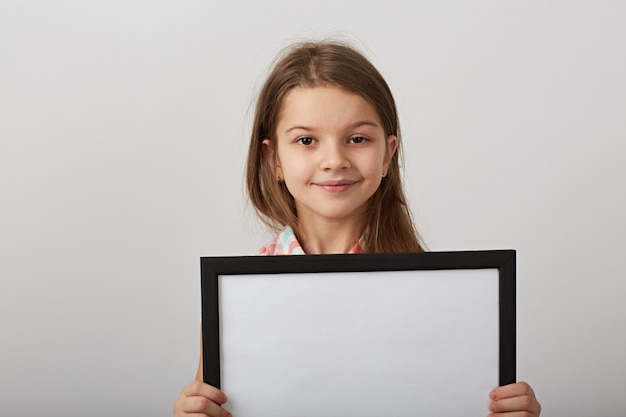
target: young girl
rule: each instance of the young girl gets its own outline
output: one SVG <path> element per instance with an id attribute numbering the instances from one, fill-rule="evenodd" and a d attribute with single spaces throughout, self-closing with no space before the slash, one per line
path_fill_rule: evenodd
<path id="1" fill-rule="evenodd" d="M 425 249 L 414 226 L 402 187 L 399 164 L 400 135 L 397 111 L 393 97 L 387 84 L 371 63 L 352 47 L 332 42 L 309 42 L 292 46 L 277 62 L 261 90 L 257 103 L 247 163 L 247 188 L 251 202 L 264 222 L 279 233 L 277 238 L 259 250 L 258 255 L 293 255 L 347 253 L 419 252 Z M 174 416 L 200 416 L 225 417 L 231 414 L 222 406 L 228 400 L 223 392 L 202 382 L 202 360 L 195 379 L 184 388 L 174 405 Z M 520 382 L 494 389 L 490 394 L 490 416 L 539 416 L 540 406 L 528 384 Z"/>

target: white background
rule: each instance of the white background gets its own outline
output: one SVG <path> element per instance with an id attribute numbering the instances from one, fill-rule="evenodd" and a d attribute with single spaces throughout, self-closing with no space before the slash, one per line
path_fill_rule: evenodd
<path id="1" fill-rule="evenodd" d="M 20 1 L 0 0 L 0 414 L 10 416 L 168 416 L 181 387 L 194 377 L 199 353 L 200 306 L 199 257 L 211 255 L 243 255 L 255 251 L 269 237 L 245 205 L 242 174 L 254 96 L 276 51 L 293 40 L 338 34 L 355 42 L 382 72 L 395 94 L 400 111 L 406 155 L 406 186 L 413 208 L 430 250 L 517 248 L 518 252 L 518 376 L 531 382 L 543 404 L 545 416 L 625 416 L 626 328 L 624 237 L 626 233 L 626 144 L 626 3 L 619 1 L 326 1 L 308 2 L 286 1 Z"/>

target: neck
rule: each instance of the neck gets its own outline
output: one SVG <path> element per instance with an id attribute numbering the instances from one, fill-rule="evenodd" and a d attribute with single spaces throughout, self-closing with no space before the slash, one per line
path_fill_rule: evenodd
<path id="1" fill-rule="evenodd" d="M 363 231 L 363 226 L 360 221 L 346 222 L 319 221 L 312 224 L 311 223 L 301 224 L 298 231 L 298 240 L 306 254 L 338 254 L 347 253 L 357 242 Z"/>

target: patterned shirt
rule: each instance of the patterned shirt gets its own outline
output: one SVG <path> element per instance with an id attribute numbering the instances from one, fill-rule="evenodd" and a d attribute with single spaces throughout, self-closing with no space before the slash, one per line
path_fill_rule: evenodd
<path id="1" fill-rule="evenodd" d="M 297 255 L 306 255 L 302 247 L 298 241 L 291 227 L 287 225 L 277 236 L 275 240 L 258 250 L 255 255 L 266 256 Z M 358 240 L 358 241 L 347 253 L 349 254 L 362 253 L 365 242 L 365 235 Z"/>

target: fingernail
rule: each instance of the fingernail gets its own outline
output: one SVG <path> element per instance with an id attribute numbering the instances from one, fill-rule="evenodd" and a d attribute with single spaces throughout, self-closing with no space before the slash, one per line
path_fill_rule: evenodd
<path id="1" fill-rule="evenodd" d="M 496 389 L 493 389 L 490 393 L 490 397 L 495 400 L 496 398 Z"/>

